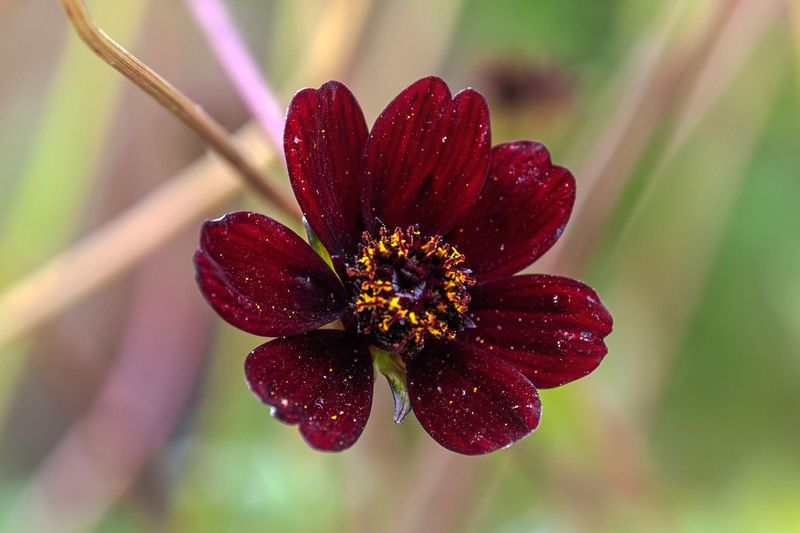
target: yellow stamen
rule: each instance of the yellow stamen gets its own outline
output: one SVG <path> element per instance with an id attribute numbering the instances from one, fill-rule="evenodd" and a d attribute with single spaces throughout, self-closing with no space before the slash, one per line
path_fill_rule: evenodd
<path id="1" fill-rule="evenodd" d="M 359 290 L 354 303 L 362 333 L 376 334 L 381 342 L 395 349 L 406 349 L 408 342 L 417 349 L 421 348 L 426 338 L 453 339 L 457 331 L 463 327 L 460 316 L 466 312 L 469 298 L 466 288 L 476 283 L 463 266 L 464 258 L 455 248 L 443 242 L 440 236 L 420 237 L 420 232 L 415 228 L 389 230 L 381 228 L 377 239 L 365 232 L 360 254 L 354 266 L 348 270 L 348 275 L 355 281 Z"/>

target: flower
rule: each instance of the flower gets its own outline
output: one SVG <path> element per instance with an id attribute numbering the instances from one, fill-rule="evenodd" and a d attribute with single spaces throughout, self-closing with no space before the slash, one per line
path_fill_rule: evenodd
<path id="1" fill-rule="evenodd" d="M 597 367 L 607 351 L 603 338 L 611 332 L 612 318 L 590 286 L 574 280 L 550 275 L 514 275 L 545 253 L 559 238 L 573 208 L 576 182 L 568 170 L 552 164 L 546 147 L 533 141 L 516 141 L 491 147 L 488 108 L 481 94 L 469 88 L 453 96 L 443 80 L 428 76 L 402 91 L 379 116 L 370 132 L 354 95 L 337 81 L 298 92 L 290 103 L 283 140 L 291 185 L 304 214 L 312 245 L 275 220 L 253 212 L 234 212 L 204 224 L 195 258 L 198 284 L 211 306 L 229 323 L 257 336 L 278 337 L 252 350 L 245 362 L 246 379 L 253 393 L 283 422 L 297 424 L 304 439 L 316 449 L 334 451 L 349 448 L 363 432 L 371 409 L 375 361 L 389 362 L 394 371 L 386 371 L 398 399 L 397 422 L 409 411 L 402 403 L 403 392 L 422 427 L 445 448 L 465 454 L 481 454 L 508 446 L 532 432 L 539 425 L 541 406 L 537 388 L 556 387 L 584 376 Z M 341 329 L 318 329 L 339 320 Z"/>

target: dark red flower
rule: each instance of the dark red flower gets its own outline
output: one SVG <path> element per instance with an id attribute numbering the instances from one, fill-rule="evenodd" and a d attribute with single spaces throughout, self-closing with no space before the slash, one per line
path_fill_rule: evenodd
<path id="1" fill-rule="evenodd" d="M 304 438 L 318 450 L 342 450 L 352 445 L 363 431 L 372 406 L 373 358 L 388 360 L 400 370 L 416 417 L 432 437 L 447 448 L 465 454 L 481 454 L 505 447 L 532 432 L 539 423 L 541 408 L 537 388 L 555 387 L 580 378 L 596 368 L 607 351 L 603 338 L 611 332 L 612 319 L 592 289 L 575 280 L 545 275 L 515 275 L 555 244 L 571 213 L 576 183 L 568 170 L 552 164 L 545 146 L 526 140 L 490 146 L 489 114 L 483 96 L 469 88 L 453 96 L 442 79 L 431 77 L 414 82 L 390 103 L 369 132 L 358 102 L 344 85 L 334 81 L 296 93 L 289 107 L 284 138 L 289 177 L 314 242 L 323 244 L 331 262 L 285 226 L 263 215 L 239 211 L 205 223 L 195 261 L 199 285 L 207 300 L 226 321 L 252 334 L 278 338 L 256 348 L 245 360 L 246 382 L 281 421 L 298 425 Z M 342 329 L 317 329 L 338 319 Z M 408 411 L 398 404 L 397 421 Z"/>

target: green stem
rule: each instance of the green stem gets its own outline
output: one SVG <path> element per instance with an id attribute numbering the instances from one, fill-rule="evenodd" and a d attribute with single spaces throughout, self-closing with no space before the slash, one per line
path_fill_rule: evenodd
<path id="1" fill-rule="evenodd" d="M 385 376 L 390 386 L 393 396 L 395 404 L 394 422 L 398 424 L 403 421 L 410 411 L 411 407 L 407 386 L 405 372 L 405 366 L 397 353 L 389 352 L 373 347 L 370 348 L 376 368 Z"/>

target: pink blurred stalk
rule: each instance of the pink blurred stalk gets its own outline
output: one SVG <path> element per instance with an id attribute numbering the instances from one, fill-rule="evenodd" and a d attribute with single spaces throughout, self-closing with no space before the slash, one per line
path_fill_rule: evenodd
<path id="1" fill-rule="evenodd" d="M 234 85 L 237 91 L 252 115 L 268 135 L 269 139 L 279 153 L 283 154 L 283 132 L 284 114 L 271 88 L 265 79 L 241 37 L 231 16 L 221 0 L 184 0 L 204 33 L 218 60 Z"/>

